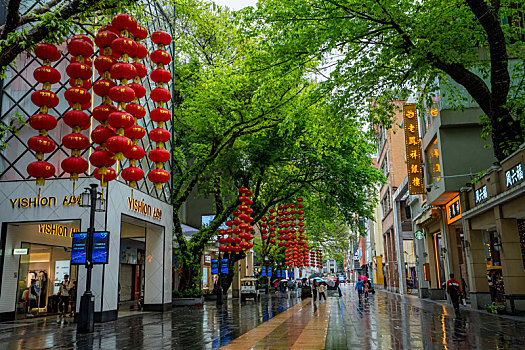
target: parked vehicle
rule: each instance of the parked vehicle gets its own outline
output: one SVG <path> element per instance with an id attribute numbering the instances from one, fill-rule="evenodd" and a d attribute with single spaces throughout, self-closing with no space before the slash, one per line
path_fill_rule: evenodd
<path id="1" fill-rule="evenodd" d="M 257 279 L 253 277 L 246 277 L 241 279 L 241 301 L 245 301 L 248 298 L 252 298 L 255 300 L 259 300 L 260 298 L 260 291 L 258 290 Z"/>

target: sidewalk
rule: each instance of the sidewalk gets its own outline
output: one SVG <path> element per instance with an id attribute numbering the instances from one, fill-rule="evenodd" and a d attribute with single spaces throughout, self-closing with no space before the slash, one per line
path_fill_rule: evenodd
<path id="1" fill-rule="evenodd" d="M 435 304 L 443 306 L 447 308 L 452 312 L 454 312 L 453 307 L 448 300 L 435 300 L 427 298 L 420 298 L 419 296 L 411 294 L 406 294 L 401 296 L 399 293 L 397 293 L 385 290 L 378 290 L 376 291 L 391 294 L 397 296 L 401 298 L 405 298 L 412 299 Z M 485 310 L 481 310 L 472 308 L 468 302 L 466 306 L 460 305 L 460 310 L 463 311 L 476 312 L 480 313 L 499 317 L 510 320 L 521 322 L 525 322 L 525 316 L 517 315 L 500 314 L 496 314 L 490 313 Z"/>

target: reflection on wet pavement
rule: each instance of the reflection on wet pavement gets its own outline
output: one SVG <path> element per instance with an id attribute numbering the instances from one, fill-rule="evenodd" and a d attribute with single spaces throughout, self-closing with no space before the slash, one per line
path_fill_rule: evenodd
<path id="1" fill-rule="evenodd" d="M 334 298 L 332 305 L 326 345 L 326 349 L 494 349 L 525 349 L 525 322 L 503 318 L 483 312 L 462 308 L 461 317 L 455 317 L 452 307 L 421 300 L 413 297 L 402 297 L 392 293 L 379 292 L 360 303 L 356 294 L 347 287 L 343 299 Z"/>
<path id="2" fill-rule="evenodd" d="M 0 349 L 217 349 L 224 346 L 228 349 L 354 349 L 525 349 L 525 322 L 500 317 L 486 313 L 462 309 L 462 316 L 456 319 L 451 307 L 425 301 L 412 297 L 404 297 L 379 291 L 367 300 L 360 303 L 351 285 L 343 287 L 344 297 L 329 297 L 326 303 L 313 302 L 309 299 L 303 301 L 272 293 L 271 298 L 262 297 L 261 302 L 230 300 L 218 310 L 212 301 L 199 308 L 177 308 L 167 313 L 140 313 L 121 318 L 117 321 L 96 325 L 96 333 L 89 335 L 76 335 L 76 327 L 71 318 L 45 318 L 22 322 L 0 323 Z"/>

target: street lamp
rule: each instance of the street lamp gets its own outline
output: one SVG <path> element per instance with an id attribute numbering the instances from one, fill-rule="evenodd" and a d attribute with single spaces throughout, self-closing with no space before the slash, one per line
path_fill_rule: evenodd
<path id="1" fill-rule="evenodd" d="M 89 228 L 87 229 L 86 250 L 86 264 L 87 274 L 85 291 L 81 298 L 80 305 L 80 310 L 78 318 L 77 329 L 78 333 L 90 333 L 94 331 L 94 297 L 91 288 L 92 271 L 93 265 L 92 259 L 94 226 L 95 218 L 95 212 L 104 212 L 103 193 L 97 191 L 98 184 L 90 184 L 90 187 L 86 187 L 84 192 L 80 195 L 80 207 L 90 207 L 90 215 Z"/>

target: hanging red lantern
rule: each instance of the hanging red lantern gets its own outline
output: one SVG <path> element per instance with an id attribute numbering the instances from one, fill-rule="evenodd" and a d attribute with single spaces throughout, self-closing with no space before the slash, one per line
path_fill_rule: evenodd
<path id="1" fill-rule="evenodd" d="M 107 169 L 106 167 L 106 172 L 103 174 L 101 170 L 104 168 L 96 168 L 93 174 L 94 177 L 101 182 L 101 187 L 106 187 L 108 182 L 113 181 L 116 177 L 116 171 L 112 168 L 108 167 Z"/>
<path id="2" fill-rule="evenodd" d="M 44 161 L 37 161 L 30 163 L 27 167 L 27 171 L 30 176 L 36 178 L 36 183 L 41 186 L 45 184 L 45 179 L 50 177 L 55 174 L 55 167 L 48 162 Z"/>
<path id="3" fill-rule="evenodd" d="M 158 67 L 150 75 L 151 79 L 156 82 L 157 87 L 151 91 L 150 98 L 157 104 L 157 108 L 152 111 L 150 118 L 157 123 L 157 128 L 149 132 L 150 141 L 155 142 L 157 150 L 164 148 L 164 144 L 169 140 L 171 136 L 169 132 L 164 129 L 164 123 L 171 119 L 171 114 L 164 106 L 171 98 L 171 93 L 165 86 L 171 79 L 171 74 L 163 67 L 171 62 L 171 56 L 163 48 L 171 43 L 171 37 L 167 32 L 157 31 L 151 34 L 151 39 L 157 46 L 157 50 L 151 53 L 150 58 Z M 148 153 L 150 160 L 155 162 L 157 170 L 162 169 L 164 162 L 169 160 L 169 152 L 158 151 L 152 152 L 153 150 Z M 156 188 L 161 188 L 161 184 L 155 182 Z M 161 159 L 166 161 L 160 163 Z"/>
<path id="4" fill-rule="evenodd" d="M 61 164 L 62 169 L 66 172 L 70 174 L 70 179 L 73 181 L 77 181 L 80 174 L 86 172 L 88 169 L 88 162 L 84 158 L 77 156 L 72 156 L 63 160 Z"/>
<path id="5" fill-rule="evenodd" d="M 29 164 L 27 170 L 29 175 L 37 179 L 36 183 L 38 187 L 45 184 L 45 179 L 54 175 L 55 171 L 54 166 L 49 163 L 44 161 L 44 154 L 52 152 L 56 146 L 53 140 L 47 137 L 48 131 L 54 129 L 57 124 L 56 118 L 48 114 L 50 108 L 55 108 L 58 104 L 59 100 L 56 94 L 50 90 L 52 85 L 60 81 L 61 75 L 55 68 L 51 67 L 51 62 L 56 61 L 61 57 L 60 51 L 52 44 L 43 43 L 36 45 L 35 50 L 36 56 L 43 61 L 43 66 L 37 68 L 33 73 L 35 80 L 43 85 L 43 89 L 33 92 L 31 96 L 31 101 L 40 108 L 38 113 L 29 118 L 29 125 L 40 133 L 28 139 L 28 146 L 35 154 L 37 161 Z"/>
<path id="6" fill-rule="evenodd" d="M 169 181 L 170 180 L 170 176 L 169 172 L 163 169 L 152 169 L 148 174 L 148 179 L 152 182 L 156 184 L 156 189 L 161 189 L 163 184 Z"/>

